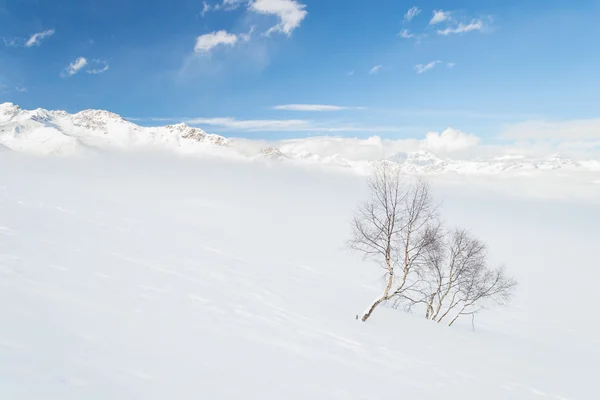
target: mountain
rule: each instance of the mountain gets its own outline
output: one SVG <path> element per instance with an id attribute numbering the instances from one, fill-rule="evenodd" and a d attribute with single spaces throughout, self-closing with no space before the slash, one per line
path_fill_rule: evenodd
<path id="1" fill-rule="evenodd" d="M 373 162 L 381 159 L 386 142 L 377 137 L 365 139 L 317 137 L 271 142 L 262 142 L 254 140 L 229 139 L 183 123 L 172 125 L 153 127 L 140 126 L 114 113 L 102 110 L 86 110 L 73 114 L 62 111 L 52 111 L 43 109 L 25 110 L 12 103 L 2 103 L 0 107 L 0 146 L 25 153 L 71 155 L 89 152 L 95 149 L 116 149 L 121 150 L 152 149 L 173 151 L 190 155 L 256 160 L 308 165 L 320 165 L 351 170 L 360 173 L 368 172 Z M 405 172 L 411 174 L 434 174 L 491 175 L 504 173 L 519 174 L 534 174 L 544 171 L 600 171 L 600 160 L 572 160 L 555 154 L 539 158 L 511 155 L 485 159 L 458 159 L 444 158 L 425 148 L 420 148 L 413 145 L 410 151 L 396 153 L 386 160 L 400 164 Z"/>
<path id="2" fill-rule="evenodd" d="M 88 148 L 112 148 L 123 149 L 151 147 L 177 150 L 183 148 L 200 152 L 205 152 L 213 146 L 225 147 L 231 144 L 229 140 L 219 135 L 209 134 L 198 128 L 191 127 L 185 124 L 170 125 L 162 127 L 142 127 L 126 120 L 116 114 L 102 110 L 86 110 L 73 114 L 62 111 L 52 111 L 41 109 L 31 111 L 25 110 L 11 103 L 0 104 L 0 144 L 15 150 L 38 154 L 73 154 Z"/>

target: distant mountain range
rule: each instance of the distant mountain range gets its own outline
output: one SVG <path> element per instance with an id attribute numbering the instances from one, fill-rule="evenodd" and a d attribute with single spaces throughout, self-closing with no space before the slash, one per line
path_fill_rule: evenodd
<path id="1" fill-rule="evenodd" d="M 153 127 L 143 127 L 130 122 L 118 115 L 104 110 L 86 110 L 73 114 L 62 111 L 52 111 L 43 109 L 25 110 L 11 103 L 1 103 L 0 108 L 0 152 L 8 150 L 41 155 L 49 154 L 76 155 L 97 150 L 115 150 L 155 149 L 166 150 L 193 155 L 240 159 L 269 160 L 287 163 L 319 164 L 365 171 L 372 162 L 378 159 L 367 154 L 360 155 L 360 151 L 352 152 L 352 157 L 332 151 L 331 141 L 341 138 L 312 138 L 275 142 L 240 139 L 229 139 L 219 135 L 207 133 L 201 129 L 182 124 Z M 547 170 L 584 171 L 600 172 L 600 160 L 573 160 L 554 155 L 541 158 L 530 158 L 522 156 L 508 156 L 473 160 L 442 158 L 425 149 L 412 152 L 400 152 L 385 159 L 400 164 L 407 173 L 428 174 L 456 173 L 464 175 L 491 175 L 505 172 L 524 173 Z M 361 146 L 369 145 L 374 141 L 370 138 L 361 141 Z M 353 146 L 355 142 L 349 140 L 344 146 Z M 319 150 L 327 147 L 327 151 Z"/>

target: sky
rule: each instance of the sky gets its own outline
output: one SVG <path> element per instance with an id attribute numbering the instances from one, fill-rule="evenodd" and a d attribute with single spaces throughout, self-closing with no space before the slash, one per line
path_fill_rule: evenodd
<path id="1" fill-rule="evenodd" d="M 0 0 L 0 102 L 11 101 L 25 108 L 63 109 L 72 112 L 90 108 L 108 109 L 142 125 L 160 125 L 182 121 L 215 133 L 242 137 L 281 138 L 327 135 L 397 138 L 424 136 L 428 131 L 442 132 L 448 127 L 473 134 L 491 143 L 501 140 L 586 141 L 585 146 L 600 146 L 600 100 L 600 53 L 594 51 L 600 32 L 600 2 L 589 0 L 568 1 L 476 0 L 436 1 L 361 0 L 219 0 L 134 1 Z"/>

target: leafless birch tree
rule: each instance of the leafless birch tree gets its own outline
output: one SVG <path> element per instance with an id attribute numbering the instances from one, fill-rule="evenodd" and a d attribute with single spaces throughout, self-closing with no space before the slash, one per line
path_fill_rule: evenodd
<path id="1" fill-rule="evenodd" d="M 507 276 L 504 268 L 490 269 L 487 264 L 487 246 L 465 230 L 444 231 L 436 213 L 436 207 L 431 197 L 428 184 L 422 180 L 405 178 L 396 164 L 384 162 L 378 164 L 368 182 L 370 197 L 355 213 L 349 247 L 381 266 L 384 271 L 385 288 L 360 319 L 365 322 L 378 306 L 392 300 L 394 307 L 403 306 L 410 311 L 419 307 L 424 308 L 426 318 L 439 323 L 446 321 L 451 325 L 462 315 L 474 315 L 487 306 L 504 304 L 511 298 L 517 283 L 513 278 Z"/>
<path id="2" fill-rule="evenodd" d="M 439 236 L 435 244 L 426 248 L 427 272 L 429 286 L 425 287 L 423 295 L 427 300 L 425 315 L 426 318 L 440 323 L 451 318 L 449 325 L 453 324 L 461 315 L 474 315 L 485 307 L 492 305 L 501 305 L 507 302 L 512 295 L 517 283 L 513 278 L 507 276 L 504 268 L 490 269 L 487 264 L 487 248 L 485 244 L 464 230 L 456 230 L 444 236 Z"/>
<path id="3" fill-rule="evenodd" d="M 349 247 L 376 262 L 386 271 L 384 276 L 386 283 L 383 294 L 372 304 L 362 317 L 365 322 L 379 305 L 403 294 L 417 285 L 425 265 L 425 250 L 432 238 L 432 227 L 437 226 L 436 208 L 432 201 L 428 184 L 421 180 L 410 181 L 404 177 L 396 164 L 384 162 L 377 165 L 373 174 L 368 183 L 370 199 L 360 206 L 355 214 Z"/>

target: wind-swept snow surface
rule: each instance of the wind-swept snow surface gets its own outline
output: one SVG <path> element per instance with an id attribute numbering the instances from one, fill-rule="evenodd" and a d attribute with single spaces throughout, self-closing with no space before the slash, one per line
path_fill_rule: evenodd
<path id="1" fill-rule="evenodd" d="M 105 155 L 88 159 L 32 158 L 5 150 L 0 159 L 0 398 L 15 400 L 48 399 L 302 399 L 592 399 L 598 397 L 597 380 L 600 361 L 600 324 L 594 307 L 599 303 L 597 254 L 600 186 L 570 180 L 545 182 L 543 199 L 536 199 L 505 180 L 493 192 L 474 181 L 433 182 L 447 220 L 471 229 L 488 242 L 495 262 L 505 262 L 521 283 L 511 307 L 480 314 L 475 333 L 467 319 L 451 329 L 433 324 L 420 316 L 386 308 L 378 309 L 368 324 L 354 319 L 381 290 L 380 271 L 347 253 L 343 248 L 353 207 L 364 197 L 364 181 L 354 175 L 245 164 L 145 155 Z M 578 195 L 576 200 L 550 194 L 567 191 Z"/>

